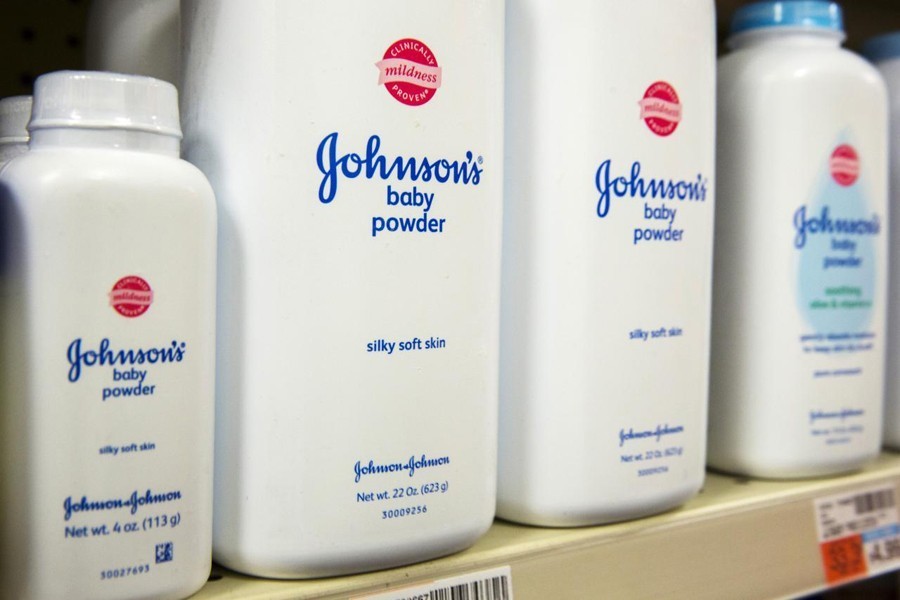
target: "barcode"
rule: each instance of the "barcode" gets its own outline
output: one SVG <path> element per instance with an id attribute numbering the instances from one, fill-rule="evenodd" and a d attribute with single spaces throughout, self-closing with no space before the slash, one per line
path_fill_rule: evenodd
<path id="1" fill-rule="evenodd" d="M 512 579 L 510 566 L 502 566 L 478 571 L 399 589 L 356 597 L 355 600 L 513 600 Z"/>
<path id="2" fill-rule="evenodd" d="M 430 591 L 428 600 L 510 600 L 508 577 L 504 575 L 476 581 L 464 583 Z"/>
<path id="3" fill-rule="evenodd" d="M 853 498 L 855 509 L 855 513 L 858 515 L 864 514 L 895 506 L 894 489 L 886 489 L 875 492 L 857 495 Z"/>

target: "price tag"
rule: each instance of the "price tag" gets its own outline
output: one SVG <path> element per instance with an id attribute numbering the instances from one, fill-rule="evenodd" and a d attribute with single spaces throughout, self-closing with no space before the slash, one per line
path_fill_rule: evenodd
<path id="1" fill-rule="evenodd" d="M 894 569 L 900 564 L 900 521 L 897 510 L 894 485 L 887 484 L 876 488 L 855 491 L 816 500 L 815 505 L 819 543 L 826 579 L 830 585 Z"/>
<path id="2" fill-rule="evenodd" d="M 513 600 L 510 567 L 506 566 L 498 568 L 471 573 L 456 577 L 439 580 L 421 585 L 409 587 L 358 597 L 353 600 Z"/>

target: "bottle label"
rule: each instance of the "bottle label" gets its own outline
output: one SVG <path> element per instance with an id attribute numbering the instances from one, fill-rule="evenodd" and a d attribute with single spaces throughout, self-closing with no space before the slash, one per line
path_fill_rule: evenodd
<path id="1" fill-rule="evenodd" d="M 875 239 L 882 233 L 883 216 L 872 210 L 859 177 L 861 160 L 852 146 L 843 143 L 825 158 L 823 172 L 817 189 L 810 202 L 797 207 L 793 215 L 794 247 L 798 255 L 797 296 L 800 310 L 813 333 L 829 340 L 847 343 L 847 348 L 842 343 L 830 349 L 835 352 L 851 351 L 855 341 L 871 339 L 868 330 L 873 315 L 877 268 Z"/>
<path id="2" fill-rule="evenodd" d="M 342 324 L 365 303 L 366 318 L 354 327 L 334 326 L 314 340 L 366 373 L 373 390 L 393 407 L 419 404 L 423 412 L 406 410 L 402 435 L 388 436 L 366 432 L 343 449 L 332 490 L 340 502 L 354 502 L 354 513 L 368 525 L 404 529 L 423 522 L 438 523 L 453 513 L 455 501 L 473 501 L 467 485 L 481 467 L 471 449 L 460 450 L 458 432 L 466 419 L 454 417 L 437 423 L 425 416 L 447 403 L 435 384 L 449 365 L 458 365 L 469 380 L 453 400 L 483 411 L 484 386 L 489 384 L 489 362 L 481 352 L 491 316 L 474 308 L 498 301 L 492 297 L 499 264 L 500 187 L 479 150 L 499 148 L 500 129 L 487 122 L 486 110 L 468 100 L 451 111 L 433 101 L 443 84 L 443 69 L 453 69 L 457 88 L 473 85 L 472 66 L 482 59 L 436 35 L 429 43 L 409 36 L 389 44 L 377 63 L 379 88 L 358 91 L 375 101 L 364 123 L 348 117 L 346 111 L 322 111 L 320 122 L 304 130 L 304 202 L 297 226 L 308 227 L 307 213 L 315 215 L 317 227 L 306 231 L 305 243 L 334 256 L 327 270 L 308 263 L 304 271 L 327 302 L 316 318 Z M 352 57 L 353 68 L 371 69 L 372 48 Z M 362 275 L 350 286 L 336 282 L 335 271 L 349 269 Z M 358 388 L 341 393 L 354 403 L 363 402 Z M 475 267 L 464 257 L 475 250 L 484 263 Z M 483 446 L 490 438 L 483 431 L 469 441 Z M 492 88 L 477 79 L 488 99 Z M 363 419 L 364 407 L 351 419 Z"/>
<path id="3" fill-rule="evenodd" d="M 458 157 L 406 156 L 383 152 L 381 137 L 373 134 L 369 137 L 363 152 L 346 151 L 340 145 L 339 132 L 331 132 L 320 141 L 316 154 L 316 162 L 321 178 L 318 190 L 319 203 L 330 204 L 337 198 L 342 181 L 360 178 L 386 182 L 383 208 L 373 212 L 367 233 L 372 238 L 394 235 L 442 235 L 452 227 L 450 219 L 440 211 L 442 187 L 450 186 L 479 186 L 484 170 L 484 158 L 468 149 Z"/>
<path id="4" fill-rule="evenodd" d="M 676 129 L 681 121 L 682 115 L 682 106 L 675 88 L 665 81 L 658 81 L 653 83 L 648 87 L 639 103 L 640 109 L 640 117 L 654 134 L 663 137 L 671 135 Z"/>
<path id="5" fill-rule="evenodd" d="M 117 280 L 109 294 L 110 305 L 122 316 L 132 318 L 142 316 L 149 308 L 153 301 L 153 292 L 147 281 L 137 275 L 130 275 Z"/>
<path id="6" fill-rule="evenodd" d="M 611 209 L 611 205 L 621 199 L 636 201 L 642 204 L 638 219 L 632 226 L 631 245 L 644 245 L 662 242 L 677 243 L 685 240 L 685 229 L 679 226 L 679 211 L 683 210 L 690 204 L 706 202 L 709 178 L 702 173 L 685 177 L 660 176 L 656 174 L 649 174 L 641 160 L 635 160 L 629 165 L 614 164 L 610 158 L 600 163 L 594 174 L 594 185 L 599 195 L 596 206 L 596 215 L 600 218 L 606 218 Z M 665 138 L 674 133 L 682 119 L 682 106 L 675 88 L 665 81 L 656 81 L 647 88 L 638 104 L 640 108 L 640 117 L 653 134 Z"/>
<path id="7" fill-rule="evenodd" d="M 864 186 L 865 159 L 852 144 L 843 141 L 822 154 L 819 180 L 809 201 L 798 206 L 793 213 L 793 244 L 797 259 L 796 296 L 799 310 L 807 326 L 798 339 L 803 353 L 819 358 L 812 372 L 813 379 L 832 380 L 859 377 L 865 373 L 861 362 L 854 358 L 872 352 L 876 343 L 876 332 L 871 328 L 876 306 L 878 264 L 877 245 L 884 223 L 884 216 L 873 210 Z M 849 397 L 845 406 L 824 408 L 811 406 L 808 421 L 811 435 L 822 439 L 828 444 L 846 444 L 863 434 L 867 412 Z"/>
<path id="8" fill-rule="evenodd" d="M 633 468 L 638 477 L 646 477 L 668 473 L 671 467 L 685 455 L 685 426 L 666 423 L 648 427 L 631 427 L 620 429 L 618 435 L 619 463 L 628 468 Z"/>
<path id="9" fill-rule="evenodd" d="M 842 186 L 849 186 L 855 183 L 859 175 L 859 158 L 854 148 L 848 144 L 840 144 L 832 153 L 829 163 L 830 172 L 835 182 Z"/>
<path id="10" fill-rule="evenodd" d="M 408 106 L 420 106 L 430 102 L 441 85 L 442 71 L 433 52 L 426 44 L 416 39 L 406 38 L 391 44 L 380 61 L 375 64 L 379 71 L 378 84 L 383 86 L 399 102 Z"/>
<path id="11" fill-rule="evenodd" d="M 712 208 L 711 178 L 702 171 L 660 172 L 660 163 L 672 170 L 672 162 L 649 149 L 661 145 L 670 146 L 678 140 L 682 114 L 682 104 L 674 86 L 665 81 L 656 81 L 648 86 L 638 104 L 640 118 L 648 128 L 641 134 L 650 145 L 644 155 L 631 161 L 601 160 L 593 173 L 596 196 L 595 214 L 609 229 L 620 243 L 626 243 L 639 256 L 668 260 L 677 255 L 690 257 L 682 264 L 688 272 L 693 271 L 696 259 L 688 248 L 705 248 L 708 253 L 711 220 L 699 216 Z M 688 455 L 696 427 L 684 414 L 658 410 L 647 420 L 623 421 L 615 432 L 619 467 L 639 478 L 662 476 L 670 472 L 681 472 L 678 466 L 693 459 Z M 645 356 L 671 352 L 673 347 L 690 347 L 699 331 L 694 326 L 693 310 L 661 310 L 657 307 L 647 312 L 652 316 L 640 322 L 629 323 L 627 338 L 631 349 Z M 705 367 L 698 360 L 691 367 L 700 379 Z M 681 129 L 681 135 L 689 134 L 689 130 Z"/>
<path id="12" fill-rule="evenodd" d="M 180 440 L 173 438 L 165 428 L 177 428 L 183 415 L 176 400 L 183 394 L 185 371 L 191 360 L 190 345 L 183 339 L 167 339 L 140 345 L 134 343 L 137 324 L 153 315 L 154 291 L 146 278 L 132 274 L 118 278 L 107 294 L 107 304 L 124 327 L 106 336 L 80 336 L 69 340 L 61 351 L 67 362 L 55 376 L 65 381 L 67 410 L 76 410 L 70 405 L 77 402 L 79 414 L 91 415 L 97 426 L 78 436 L 75 450 L 77 454 L 96 457 L 95 474 L 79 476 L 57 486 L 54 494 L 59 537 L 67 543 L 94 549 L 98 543 L 115 550 L 115 555 L 108 551 L 97 568 L 86 578 L 107 584 L 151 577 L 163 566 L 185 557 L 184 537 L 195 528 L 195 486 L 179 479 L 179 474 L 170 472 Z M 103 293 L 95 293 L 97 314 L 105 312 L 101 308 Z M 101 317 L 100 323 L 116 324 Z M 158 311 L 167 312 L 165 302 Z M 162 467 L 147 470 L 151 464 Z"/>
<path id="13" fill-rule="evenodd" d="M 685 240 L 685 229 L 678 226 L 678 213 L 693 204 L 705 203 L 707 197 L 708 179 L 703 173 L 697 173 L 694 177 L 682 179 L 649 176 L 645 174 L 643 164 L 636 159 L 624 172 L 618 171 L 610 158 L 600 163 L 595 173 L 594 184 L 599 195 L 596 206 L 596 215 L 601 219 L 607 217 L 613 204 L 622 200 L 642 203 L 638 221 L 634 223 L 631 237 L 632 245 L 664 242 L 676 243 Z"/>
<path id="14" fill-rule="evenodd" d="M 427 514 L 430 502 L 451 492 L 452 486 L 448 474 L 452 458 L 448 455 L 429 455 L 421 452 L 398 460 L 383 461 L 372 459 L 355 461 L 351 474 L 355 485 L 355 500 L 358 504 L 375 506 L 378 510 L 372 513 L 376 519 L 384 521 L 411 518 Z"/>

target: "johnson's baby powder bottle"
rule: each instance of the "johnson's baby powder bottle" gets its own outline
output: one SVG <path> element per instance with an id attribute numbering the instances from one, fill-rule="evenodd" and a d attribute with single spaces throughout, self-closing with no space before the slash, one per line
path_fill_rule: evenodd
<path id="1" fill-rule="evenodd" d="M 85 64 L 90 69 L 145 75 L 178 84 L 180 69 L 180 0 L 92 0 L 87 15 L 85 45 Z"/>
<path id="2" fill-rule="evenodd" d="M 742 7 L 734 14 L 729 54 L 719 62 L 718 184 L 709 461 L 716 468 L 755 476 L 779 478 L 816 476 L 856 469 L 879 453 L 884 377 L 887 252 L 887 123 L 885 86 L 876 69 L 858 56 L 840 48 L 844 36 L 840 6 L 830 2 L 763 2 Z"/>
<path id="3" fill-rule="evenodd" d="M 192 594 L 206 582 L 211 562 L 213 393 L 214 385 L 215 204 L 210 186 L 198 169 L 179 159 L 180 130 L 175 86 L 155 79 L 94 72 L 56 72 L 36 80 L 29 152 L 9 162 L 0 175 L 0 320 L 4 326 L 0 340 L 0 464 L 3 484 L 0 494 L 0 595 L 4 598 L 180 598 Z"/>
<path id="4" fill-rule="evenodd" d="M 15 96 L 0 99 L 0 168 L 14 157 L 27 151 L 29 138 L 27 129 L 27 125 L 30 118 L 32 102 L 31 96 Z"/>
<path id="5" fill-rule="evenodd" d="M 900 285 L 900 216 L 893 213 L 889 216 L 890 227 L 885 229 L 890 235 L 889 256 L 888 298 L 893 300 L 888 302 L 887 364 L 883 430 L 884 444 L 896 448 L 900 448 L 900 371 L 896 367 L 900 358 Z M 886 82 L 888 91 L 890 125 L 889 130 L 889 196 L 892 211 L 900 206 L 900 31 L 871 38 L 863 46 L 863 54 L 875 64 Z"/>
<path id="6" fill-rule="evenodd" d="M 210 176 L 220 207 L 219 359 L 214 552 L 217 561 L 238 571 L 279 578 L 328 576 L 420 561 L 466 548 L 490 526 L 495 510 L 497 375 L 502 163 L 503 3 L 466 0 L 313 1 L 189 0 L 182 3 L 185 48 L 184 103 L 187 157 Z"/>
<path id="7" fill-rule="evenodd" d="M 634 518 L 674 507 L 698 492 L 704 477 L 711 259 L 713 215 L 715 8 L 710 0 L 651 1 L 510 0 L 507 16 L 507 117 L 501 367 L 501 411 L 498 514 L 504 518 L 539 525 L 576 526 Z"/>

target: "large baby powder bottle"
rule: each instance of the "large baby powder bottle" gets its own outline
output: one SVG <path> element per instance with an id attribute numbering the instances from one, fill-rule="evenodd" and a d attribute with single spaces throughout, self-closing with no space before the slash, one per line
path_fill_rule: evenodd
<path id="1" fill-rule="evenodd" d="M 155 77 L 175 84 L 179 83 L 180 61 L 180 0 L 92 0 L 87 14 L 85 46 L 85 64 L 90 69 L 137 74 Z"/>
<path id="2" fill-rule="evenodd" d="M 466 548 L 490 526 L 495 510 L 497 374 L 502 165 L 503 2 L 468 0 L 314 1 L 188 0 L 182 3 L 185 47 L 184 98 L 187 157 L 210 175 L 221 210 L 214 557 L 223 565 L 248 573 L 279 578 L 328 576 L 420 561 Z"/>
<path id="3" fill-rule="evenodd" d="M 889 253 L 888 304 L 887 350 L 883 436 L 885 445 L 900 449 L 900 369 L 896 368 L 900 360 L 900 216 L 892 212 L 889 217 L 890 227 L 885 226 L 885 232 L 889 232 Z M 886 82 L 888 91 L 890 124 L 889 131 L 889 186 L 891 210 L 900 209 L 900 31 L 879 36 L 867 41 L 863 48 L 864 55 L 875 64 Z"/>
<path id="4" fill-rule="evenodd" d="M 719 62 L 718 179 L 709 461 L 715 468 L 754 476 L 780 478 L 816 476 L 856 469 L 879 453 L 884 373 L 887 254 L 886 92 L 876 68 L 839 47 L 844 36 L 840 6 L 830 2 L 761 2 L 742 7 L 734 14 L 729 54 Z"/>
<path id="5" fill-rule="evenodd" d="M 31 112 L 32 100 L 31 96 L 14 96 L 0 99 L 0 168 L 14 157 L 27 151 L 29 138 L 27 127 Z"/>
<path id="6" fill-rule="evenodd" d="M 150 78 L 91 72 L 56 72 L 36 80 L 29 152 L 9 162 L 0 175 L 0 319 L 4 327 L 0 341 L 0 463 L 3 475 L 0 496 L 0 598 L 178 598 L 190 595 L 206 582 L 211 562 L 214 361 L 215 205 L 209 183 L 195 167 L 178 159 L 180 133 L 176 89 L 170 84 Z"/>
<path id="7" fill-rule="evenodd" d="M 714 6 L 711 0 L 586 1 L 510 0 L 507 15 L 507 119 L 501 353 L 501 410 L 498 514 L 504 518 L 537 525 L 576 526 L 634 518 L 674 507 L 698 492 L 704 477 L 713 202 L 714 70 Z"/>

